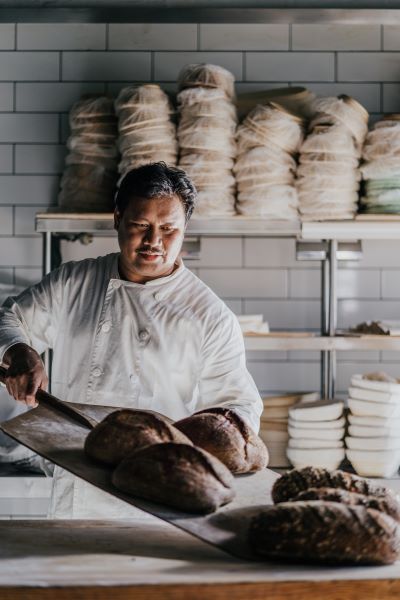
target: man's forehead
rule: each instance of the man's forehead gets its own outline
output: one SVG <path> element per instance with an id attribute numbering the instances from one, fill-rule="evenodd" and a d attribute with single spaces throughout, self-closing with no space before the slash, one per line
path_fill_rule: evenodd
<path id="1" fill-rule="evenodd" d="M 176 217 L 174 218 L 184 215 L 184 210 L 182 202 L 176 194 L 171 196 L 164 196 L 149 198 L 132 197 L 128 202 L 125 211 L 130 216 L 140 217 L 144 218 L 157 215 L 159 218 Z"/>

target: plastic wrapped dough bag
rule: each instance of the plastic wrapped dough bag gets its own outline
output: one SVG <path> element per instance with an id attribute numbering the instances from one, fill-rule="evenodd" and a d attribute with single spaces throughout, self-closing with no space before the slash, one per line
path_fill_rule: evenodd
<path id="1" fill-rule="evenodd" d="M 294 186 L 294 177 L 289 171 L 285 174 L 276 174 L 270 173 L 263 176 L 255 177 L 244 179 L 239 181 L 236 179 L 239 191 L 248 191 L 252 190 L 256 191 L 262 188 L 267 188 L 271 186 L 279 185 L 283 185 Z"/>
<path id="2" fill-rule="evenodd" d="M 364 179 L 381 179 L 393 177 L 400 176 L 400 161 L 398 157 L 389 157 L 391 158 L 377 159 L 368 163 L 365 163 L 360 166 L 360 170 L 362 175 Z"/>
<path id="3" fill-rule="evenodd" d="M 291 220 L 297 218 L 298 200 L 296 189 L 291 186 L 278 185 L 268 187 L 257 192 L 253 192 L 249 194 L 243 193 L 238 194 L 237 208 L 239 213 L 248 216 L 270 216 L 273 214 L 276 218 L 287 219 Z"/>
<path id="4" fill-rule="evenodd" d="M 72 128 L 76 123 L 81 124 L 80 119 L 97 121 L 104 117 L 111 117 L 115 119 L 115 113 L 113 99 L 105 96 L 97 96 L 93 97 L 83 98 L 73 104 L 70 110 L 69 117 L 69 121 Z"/>
<path id="5" fill-rule="evenodd" d="M 297 177 L 333 177 L 357 181 L 361 180 L 361 176 L 359 169 L 355 169 L 351 164 L 349 165 L 344 162 L 338 162 L 340 163 L 332 162 L 319 163 L 315 162 L 313 163 L 302 163 L 298 166 L 297 173 Z"/>
<path id="6" fill-rule="evenodd" d="M 337 155 L 344 154 L 359 157 L 360 153 L 356 146 L 353 136 L 344 126 L 325 126 L 323 127 L 315 128 L 306 138 L 301 148 L 300 153 L 306 152 L 305 153 L 311 152 L 316 153 L 329 153 Z"/>
<path id="7" fill-rule="evenodd" d="M 82 190 L 76 189 L 72 191 L 61 189 L 58 196 L 58 203 L 60 207 L 69 211 L 78 212 L 112 212 L 114 207 L 113 195 L 111 194 L 96 192 L 91 192 L 87 190 Z"/>
<path id="8" fill-rule="evenodd" d="M 156 145 L 161 145 L 175 142 L 174 130 L 163 128 L 164 129 L 139 130 L 131 131 L 120 136 L 119 140 L 124 142 L 124 146 L 147 145 L 153 144 Z M 121 142 L 118 147 L 122 148 Z"/>
<path id="9" fill-rule="evenodd" d="M 221 156 L 221 154 L 217 152 L 209 152 L 201 153 L 197 151 L 194 154 L 191 150 L 189 153 L 183 153 L 181 149 L 179 163 L 182 169 L 186 170 L 186 169 L 194 166 L 198 170 L 207 171 L 210 169 L 214 169 L 218 168 L 222 171 L 231 170 L 234 164 L 234 160 L 225 156 Z"/>
<path id="10" fill-rule="evenodd" d="M 254 167 L 277 168 L 285 168 L 294 172 L 296 169 L 296 162 L 292 156 L 278 147 L 270 144 L 267 146 L 262 146 L 253 148 L 239 155 L 234 168 L 235 172 L 245 171 Z"/>
<path id="11" fill-rule="evenodd" d="M 230 190 L 217 188 L 212 190 L 198 190 L 198 197 L 195 212 L 195 216 L 201 216 L 205 217 L 212 216 L 233 216 L 235 213 L 235 194 Z"/>
<path id="12" fill-rule="evenodd" d="M 113 158 L 109 158 L 101 156 L 94 154 L 83 154 L 71 152 L 66 155 L 65 162 L 66 166 L 72 165 L 76 165 L 85 164 L 90 165 L 101 166 L 110 170 L 116 171 L 118 162 L 117 157 Z"/>
<path id="13" fill-rule="evenodd" d="M 224 91 L 228 98 L 233 99 L 235 95 L 234 86 L 235 79 L 233 74 L 226 69 L 218 65 L 201 63 L 197 64 L 188 64 L 181 70 L 178 76 L 178 86 L 179 90 L 196 87 L 213 88 L 219 89 Z"/>
<path id="14" fill-rule="evenodd" d="M 303 165 L 304 164 L 316 163 L 322 167 L 326 164 L 333 163 L 336 165 L 342 165 L 350 168 L 350 166 L 355 169 L 359 167 L 359 158 L 353 155 L 326 153 L 304 152 L 302 147 L 301 153 L 299 157 L 299 163 Z"/>
<path id="15" fill-rule="evenodd" d="M 178 138 L 180 146 L 194 151 L 203 149 L 221 153 L 229 158 L 234 158 L 236 155 L 236 145 L 234 139 L 228 136 L 218 135 L 219 136 L 200 131 L 187 135 L 178 135 Z"/>
<path id="16" fill-rule="evenodd" d="M 122 89 L 115 101 L 115 110 L 118 114 L 121 110 L 128 108 L 132 109 L 136 112 L 151 110 L 151 106 L 155 105 L 158 109 L 162 109 L 169 113 L 173 112 L 171 104 L 168 95 L 163 91 L 159 85 L 153 84 L 146 84 L 138 86 L 128 86 Z"/>
<path id="17" fill-rule="evenodd" d="M 246 168 L 238 169 L 236 164 L 235 170 L 236 180 L 238 181 L 245 181 L 251 179 L 262 179 L 263 177 L 267 178 L 272 176 L 277 178 L 282 177 L 286 178 L 288 177 L 293 179 L 294 175 L 294 171 L 286 167 L 286 165 L 281 165 L 270 162 L 263 165 L 257 165 L 249 166 Z"/>
<path id="18" fill-rule="evenodd" d="M 298 188 L 298 197 L 300 202 L 300 206 L 304 206 L 318 204 L 321 208 L 327 204 L 336 204 L 341 206 L 343 205 L 356 203 L 358 200 L 358 193 L 354 191 L 338 191 L 334 189 L 319 190 L 314 192 L 299 190 Z"/>
<path id="19" fill-rule="evenodd" d="M 313 108 L 317 114 L 322 113 L 330 115 L 336 118 L 351 132 L 360 146 L 363 142 L 368 130 L 368 121 L 369 115 L 362 105 L 352 98 L 346 95 L 342 95 L 338 97 L 330 97 L 316 98 L 313 103 Z"/>
<path id="20" fill-rule="evenodd" d="M 178 128 L 178 135 L 189 135 L 197 132 L 198 131 L 206 132 L 212 134 L 214 131 L 216 136 L 220 134 L 234 136 L 236 131 L 236 124 L 234 121 L 224 120 L 212 117 L 201 117 L 197 118 L 189 118 L 181 119 Z"/>
<path id="21" fill-rule="evenodd" d="M 363 148 L 363 161 L 373 161 L 377 159 L 383 159 L 385 158 L 396 157 L 400 158 L 400 138 L 398 142 L 394 142 L 390 143 L 386 141 L 376 141 L 372 144 L 366 143 Z"/>
<path id="22" fill-rule="evenodd" d="M 297 179 L 296 185 L 299 190 L 312 192 L 315 191 L 321 191 L 334 189 L 342 191 L 357 191 L 359 188 L 359 181 L 353 177 L 338 176 L 334 177 L 321 175 L 317 177 L 301 177 Z"/>
<path id="23" fill-rule="evenodd" d="M 85 143 L 77 139 L 71 137 L 67 141 L 67 147 L 75 153 L 79 153 L 83 155 L 88 154 L 101 156 L 105 158 L 113 158 L 117 157 L 118 153 L 117 147 L 114 143 L 113 145 L 107 144 L 107 145 L 91 143 Z"/>
<path id="24" fill-rule="evenodd" d="M 364 197 L 364 201 L 368 204 L 384 204 L 396 202 L 400 202 L 400 188 L 395 189 L 391 189 L 383 191 L 378 192 L 374 194 L 368 193 L 368 195 Z"/>

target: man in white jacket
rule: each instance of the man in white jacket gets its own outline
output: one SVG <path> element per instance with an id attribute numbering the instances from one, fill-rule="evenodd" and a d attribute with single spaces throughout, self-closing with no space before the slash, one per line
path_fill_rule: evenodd
<path id="1" fill-rule="evenodd" d="M 0 358 L 10 368 L 6 388 L 15 399 L 34 407 L 36 390 L 47 387 L 47 375 L 39 355 L 47 348 L 53 348 L 52 392 L 65 401 L 155 410 L 173 419 L 180 419 L 208 406 L 223 406 L 236 410 L 257 432 L 263 405 L 257 389 L 246 367 L 243 338 L 236 318 L 223 302 L 185 266 L 179 257 L 186 227 L 196 200 L 196 189 L 183 171 L 157 163 L 130 171 L 121 182 L 116 198 L 115 222 L 121 252 L 97 258 L 66 263 L 17 297 L 8 299 L 0 310 Z M 49 516 L 67 518 L 103 518 L 136 516 L 138 511 L 55 466 L 53 490 Z"/>

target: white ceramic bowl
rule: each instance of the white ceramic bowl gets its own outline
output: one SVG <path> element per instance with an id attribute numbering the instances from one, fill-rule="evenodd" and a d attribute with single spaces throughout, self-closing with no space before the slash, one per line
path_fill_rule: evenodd
<path id="1" fill-rule="evenodd" d="M 400 404 L 387 404 L 376 402 L 372 402 L 361 400 L 357 400 L 349 397 L 348 401 L 348 405 L 352 413 L 359 416 L 371 416 L 391 418 L 396 418 L 400 417 Z"/>
<path id="2" fill-rule="evenodd" d="M 333 421 L 338 419 L 342 416 L 344 405 L 342 401 L 328 400 L 321 400 L 313 403 L 300 403 L 295 405 L 289 409 L 289 418 L 294 421 L 313 421 L 317 422 L 326 421 Z"/>
<path id="3" fill-rule="evenodd" d="M 369 427 L 392 427 L 400 429 L 400 419 L 396 419 L 384 417 L 357 415 L 349 413 L 348 416 L 348 420 L 351 425 L 359 425 Z"/>
<path id="4" fill-rule="evenodd" d="M 400 451 L 400 437 L 379 437 L 363 438 L 350 436 L 346 436 L 345 440 L 347 448 L 354 450 L 391 450 Z"/>
<path id="5" fill-rule="evenodd" d="M 351 379 L 351 385 L 356 387 L 384 392 L 388 392 L 400 395 L 400 383 L 388 382 L 372 380 L 365 379 L 363 375 L 359 374 L 354 374 Z"/>
<path id="6" fill-rule="evenodd" d="M 287 448 L 287 456 L 291 464 L 296 468 L 302 468 L 307 466 L 311 466 L 325 468 L 331 470 L 337 469 L 345 456 L 345 451 L 343 448 L 337 449 L 299 449 Z"/>
<path id="7" fill-rule="evenodd" d="M 327 440 L 304 438 L 290 438 L 288 444 L 288 448 L 303 449 L 324 449 L 328 448 L 332 449 L 343 448 L 345 443 L 341 440 Z"/>
<path id="8" fill-rule="evenodd" d="M 389 392 L 384 392 L 359 388 L 351 386 L 348 392 L 350 397 L 357 399 L 364 400 L 372 402 L 388 403 L 400 404 L 400 394 L 393 394 Z"/>
<path id="9" fill-rule="evenodd" d="M 381 426 L 377 426 L 349 425 L 348 432 L 351 436 L 359 438 L 366 438 L 389 437 L 400 437 L 400 427 L 390 427 L 390 421 L 386 427 Z"/>
<path id="10" fill-rule="evenodd" d="M 357 473 L 362 476 L 373 477 L 390 477 L 397 473 L 400 463 L 400 450 L 396 451 L 390 450 L 386 451 L 382 450 L 366 451 L 368 450 L 358 450 L 346 449 L 346 455 Z"/>
<path id="11" fill-rule="evenodd" d="M 304 429 L 295 427 L 290 425 L 288 428 L 289 436 L 294 439 L 314 439 L 333 441 L 337 441 L 343 439 L 345 431 L 343 427 L 339 429 L 335 429 L 321 430 L 317 428 L 311 429 Z"/>
<path id="12" fill-rule="evenodd" d="M 345 417 L 341 417 L 331 421 L 322 421 L 318 422 L 312 421 L 296 421 L 289 418 L 288 424 L 299 429 L 308 429 L 315 430 L 317 427 L 319 431 L 320 430 L 343 429 L 346 422 Z"/>

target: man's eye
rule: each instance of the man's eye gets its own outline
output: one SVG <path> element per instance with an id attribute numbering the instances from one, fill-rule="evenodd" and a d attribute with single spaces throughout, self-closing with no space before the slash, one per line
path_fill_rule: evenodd
<path id="1" fill-rule="evenodd" d="M 148 224 L 142 223 L 133 222 L 132 225 L 139 228 L 146 228 Z"/>
<path id="2" fill-rule="evenodd" d="M 174 228 L 171 226 L 163 226 L 162 229 L 164 231 L 169 232 L 173 231 Z"/>

